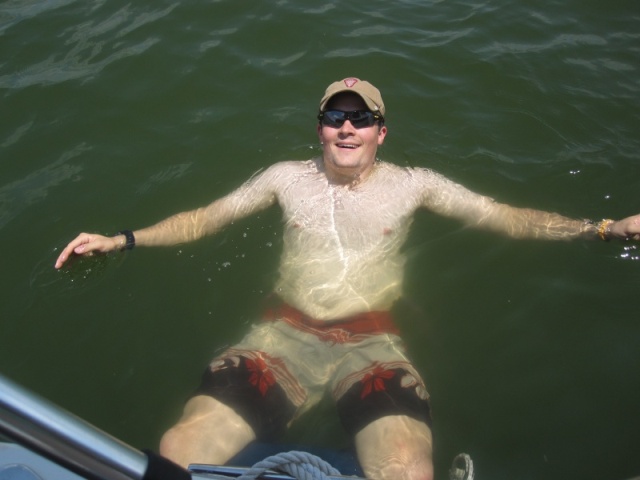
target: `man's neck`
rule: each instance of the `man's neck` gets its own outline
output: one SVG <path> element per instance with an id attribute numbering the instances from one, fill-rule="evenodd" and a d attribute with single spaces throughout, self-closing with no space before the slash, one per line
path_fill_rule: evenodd
<path id="1" fill-rule="evenodd" d="M 347 168 L 336 168 L 331 166 L 327 166 L 327 163 L 320 159 L 319 163 L 320 167 L 325 174 L 329 182 L 333 184 L 347 186 L 353 186 L 363 183 L 370 175 L 375 167 L 375 163 L 370 164 L 365 168 L 355 168 L 351 169 Z"/>

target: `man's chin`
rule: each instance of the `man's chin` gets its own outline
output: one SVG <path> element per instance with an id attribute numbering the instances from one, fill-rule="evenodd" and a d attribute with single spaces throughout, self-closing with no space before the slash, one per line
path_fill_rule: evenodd
<path id="1" fill-rule="evenodd" d="M 347 183 L 362 179 L 362 175 L 368 171 L 368 166 L 360 163 L 348 163 L 344 162 L 340 163 L 336 162 L 331 162 L 327 168 L 329 174 L 332 179 L 341 183 Z"/>
<path id="2" fill-rule="evenodd" d="M 357 158 L 353 157 L 334 157 L 331 162 L 333 167 L 337 169 L 355 171 L 359 169 L 366 168 L 361 158 Z"/>
<path id="3" fill-rule="evenodd" d="M 348 163 L 344 162 L 340 163 L 333 162 L 331 166 L 332 170 L 343 175 L 352 174 L 356 174 L 364 168 L 358 163 Z"/>

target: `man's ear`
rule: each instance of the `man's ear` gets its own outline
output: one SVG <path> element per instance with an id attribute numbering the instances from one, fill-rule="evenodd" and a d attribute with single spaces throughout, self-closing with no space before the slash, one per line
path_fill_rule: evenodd
<path id="1" fill-rule="evenodd" d="M 386 126 L 382 126 L 379 130 L 378 135 L 378 142 L 377 140 L 378 145 L 382 145 L 388 131 Z"/>

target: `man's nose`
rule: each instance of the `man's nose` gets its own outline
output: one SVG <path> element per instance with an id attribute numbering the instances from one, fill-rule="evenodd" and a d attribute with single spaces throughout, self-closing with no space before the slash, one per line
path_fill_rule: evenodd
<path id="1" fill-rule="evenodd" d="M 349 119 L 346 119 L 340 128 L 340 132 L 351 133 L 355 131 L 356 130 L 355 128 Z"/>

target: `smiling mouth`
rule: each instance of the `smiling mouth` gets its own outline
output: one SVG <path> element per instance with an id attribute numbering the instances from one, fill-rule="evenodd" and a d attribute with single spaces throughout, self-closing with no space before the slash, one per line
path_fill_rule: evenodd
<path id="1" fill-rule="evenodd" d="M 340 148 L 349 149 L 354 149 L 358 148 L 358 145 L 350 144 L 340 143 L 336 145 Z"/>

